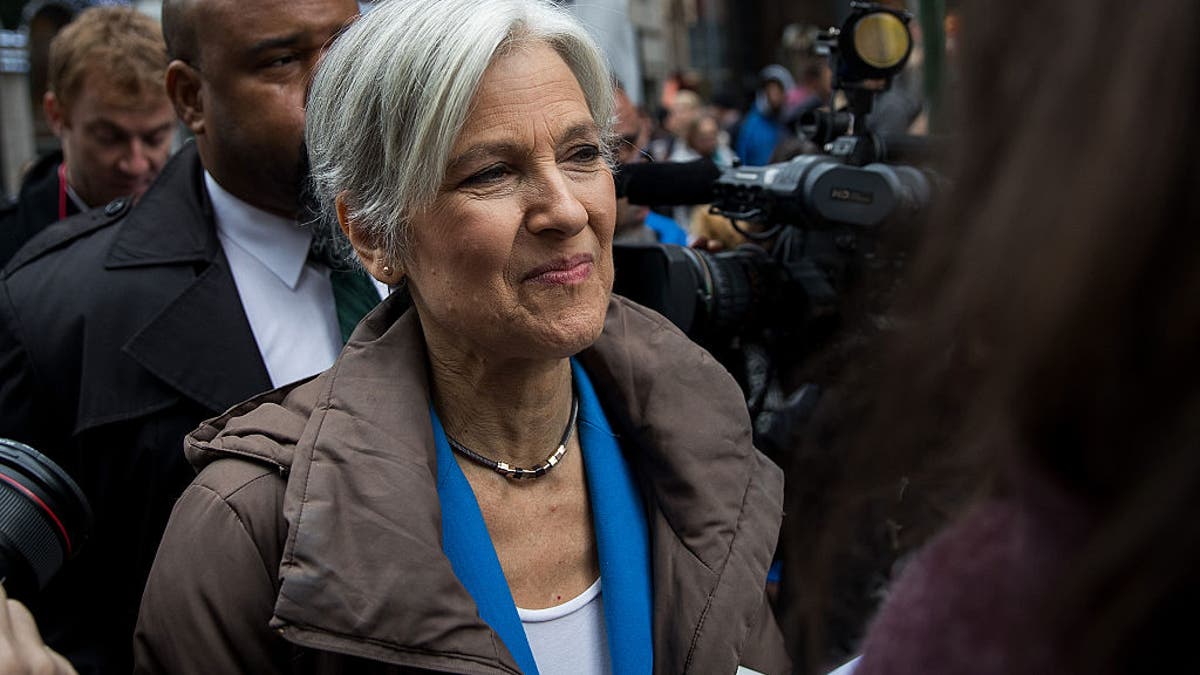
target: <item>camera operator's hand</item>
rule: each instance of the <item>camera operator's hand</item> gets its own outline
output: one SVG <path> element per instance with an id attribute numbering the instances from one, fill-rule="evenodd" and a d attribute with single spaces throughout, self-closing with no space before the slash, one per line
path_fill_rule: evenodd
<path id="1" fill-rule="evenodd" d="M 727 247 L 725 243 L 717 239 L 711 239 L 707 237 L 700 236 L 689 244 L 689 248 L 697 249 L 713 253 L 724 251 Z"/>
<path id="2" fill-rule="evenodd" d="M 44 644 L 32 615 L 22 603 L 10 599 L 0 584 L 0 675 L 75 675 L 76 671 L 67 660 Z"/>

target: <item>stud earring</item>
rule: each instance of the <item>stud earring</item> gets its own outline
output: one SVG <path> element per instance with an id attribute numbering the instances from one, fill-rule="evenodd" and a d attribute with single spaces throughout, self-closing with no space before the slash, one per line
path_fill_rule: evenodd
<path id="1" fill-rule="evenodd" d="M 391 277 L 393 273 L 392 267 L 386 265 L 382 267 L 382 274 L 386 277 Z"/>

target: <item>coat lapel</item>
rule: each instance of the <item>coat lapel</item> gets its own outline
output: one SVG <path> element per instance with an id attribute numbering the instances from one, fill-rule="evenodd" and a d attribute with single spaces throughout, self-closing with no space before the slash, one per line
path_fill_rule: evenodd
<path id="1" fill-rule="evenodd" d="M 210 205 L 203 184 L 203 171 L 194 144 L 187 144 L 164 169 L 157 182 L 121 224 L 105 261 L 105 268 L 116 273 L 146 275 L 145 283 L 162 283 L 168 288 L 150 291 L 167 300 L 160 311 L 149 317 L 123 346 L 122 351 L 173 390 L 217 413 L 272 386 L 216 235 Z"/>
<path id="2" fill-rule="evenodd" d="M 197 275 L 194 282 L 125 345 L 124 351 L 157 377 L 179 392 L 218 413 L 238 402 L 270 388 L 271 383 L 240 301 L 233 279 L 222 256 Z"/>
<path id="3" fill-rule="evenodd" d="M 655 504 L 650 521 L 653 567 L 655 672 L 735 672 L 748 629 L 761 617 L 765 583 L 781 519 L 782 472 L 753 449 L 750 422 L 738 385 L 709 354 L 689 341 L 663 317 L 614 296 L 600 340 L 580 355 L 612 425 L 622 436 L 622 447 L 644 483 L 647 502 Z"/>

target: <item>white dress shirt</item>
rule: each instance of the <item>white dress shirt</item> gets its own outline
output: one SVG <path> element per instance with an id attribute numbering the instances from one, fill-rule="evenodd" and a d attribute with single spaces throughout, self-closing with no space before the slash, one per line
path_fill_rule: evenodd
<path id="1" fill-rule="evenodd" d="M 273 386 L 280 386 L 320 372 L 331 366 L 342 347 L 328 266 L 307 260 L 312 234 L 292 220 L 257 209 L 224 190 L 206 171 L 205 182 L 212 203 L 217 232 L 253 334 Z M 382 296 L 386 294 L 386 288 L 376 282 Z"/>

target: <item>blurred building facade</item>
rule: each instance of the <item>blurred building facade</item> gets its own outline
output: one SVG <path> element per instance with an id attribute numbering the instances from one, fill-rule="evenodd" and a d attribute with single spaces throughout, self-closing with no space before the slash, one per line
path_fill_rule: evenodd
<path id="1" fill-rule="evenodd" d="M 846 10 L 847 0 L 628 0 L 630 19 L 634 27 L 642 70 L 642 93 L 648 103 L 656 100 L 665 82 L 675 74 L 690 71 L 698 78 L 703 95 L 708 97 L 723 92 L 745 97 L 756 88 L 758 71 L 767 64 L 788 61 L 781 39 L 788 25 L 832 26 Z"/>

